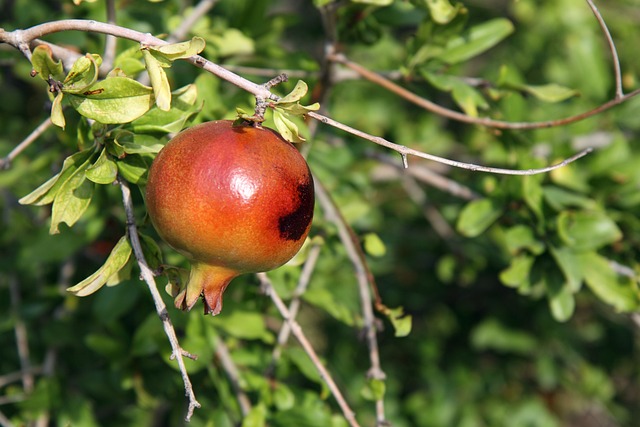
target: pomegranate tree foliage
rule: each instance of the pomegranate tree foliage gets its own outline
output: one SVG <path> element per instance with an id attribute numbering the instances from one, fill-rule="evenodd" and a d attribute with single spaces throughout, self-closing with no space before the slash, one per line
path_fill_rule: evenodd
<path id="1" fill-rule="evenodd" d="M 282 97 L 293 90 L 298 77 L 308 83 L 307 105 L 319 101 L 327 116 L 356 128 L 429 153 L 472 163 L 519 169 L 544 167 L 589 146 L 597 148 L 589 157 L 547 174 L 513 177 L 458 170 L 411 158 L 405 171 L 397 154 L 317 122 L 310 131 L 291 111 L 309 112 L 296 103 L 267 114 L 266 125 L 303 137 L 309 165 L 359 239 L 384 304 L 412 317 L 378 315 L 380 359 L 386 378 L 368 378 L 369 359 L 354 268 L 334 220 L 318 205 L 310 245 L 320 245 L 320 254 L 298 316 L 300 324 L 333 375 L 362 426 L 376 424 L 375 400 L 384 400 L 384 418 L 395 426 L 495 426 L 630 425 L 639 418 L 638 323 L 638 190 L 640 183 L 638 101 L 634 98 L 589 119 L 562 126 L 522 131 L 467 125 L 429 113 L 323 57 L 328 45 L 364 67 L 381 72 L 416 94 L 470 115 L 523 123 L 568 117 L 604 104 L 614 96 L 616 81 L 609 47 L 588 5 L 581 0 L 496 2 L 401 1 L 299 2 L 222 0 L 191 27 L 182 44 L 163 49 L 120 40 L 112 67 L 103 70 L 105 36 L 78 32 L 53 33 L 45 40 L 80 52 L 75 63 L 63 64 L 45 46 L 33 50 L 32 64 L 15 49 L 1 49 L 0 155 L 6 155 L 49 115 L 54 124 L 0 172 L 2 218 L 0 272 L 0 419 L 3 425 L 25 425 L 42 418 L 54 425 L 180 425 L 185 417 L 184 389 L 167 341 L 125 235 L 126 219 L 116 178 L 130 182 L 144 251 L 152 266 L 189 267 L 184 259 L 161 242 L 146 219 L 141 193 L 148 166 L 170 135 L 189 125 L 254 110 L 255 98 L 233 85 L 180 60 L 197 53 L 260 84 L 287 69 L 294 78 L 272 89 Z M 168 293 L 164 295 L 182 347 L 199 358 L 185 361 L 199 404 L 190 423 L 195 426 L 337 426 L 348 425 L 307 355 L 291 338 L 272 369 L 271 365 L 281 317 L 261 291 L 255 276 L 237 278 L 226 293 L 224 312 L 216 318 L 174 310 Z M 8 31 L 65 18 L 106 20 L 104 3 L 28 1 L 0 4 L 0 26 Z M 617 0 L 598 3 L 621 56 L 623 91 L 635 90 L 640 61 L 635 53 L 637 14 L 632 2 Z M 118 6 L 116 24 L 153 35 L 171 34 L 191 11 L 190 1 L 138 2 Z M 281 297 L 292 299 L 307 251 L 297 261 L 268 274 Z M 229 351 L 239 375 L 239 393 L 220 357 L 221 347 Z M 331 79 L 322 73 L 331 65 Z"/>

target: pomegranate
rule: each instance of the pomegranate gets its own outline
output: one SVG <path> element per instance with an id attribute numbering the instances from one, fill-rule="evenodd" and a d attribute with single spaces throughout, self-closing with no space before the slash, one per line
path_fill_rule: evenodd
<path id="1" fill-rule="evenodd" d="M 284 264 L 297 253 L 309 232 L 313 215 L 314 201 L 313 181 L 307 163 L 295 147 L 273 130 L 244 124 L 236 125 L 231 121 L 213 121 L 194 126 L 179 133 L 161 150 L 150 168 L 146 192 L 146 203 L 150 219 L 159 234 L 170 246 L 191 260 L 191 268 L 186 286 L 175 298 L 176 307 L 189 311 L 202 295 L 206 314 L 217 315 L 221 311 L 223 293 L 231 280 L 241 274 L 271 270 Z"/>

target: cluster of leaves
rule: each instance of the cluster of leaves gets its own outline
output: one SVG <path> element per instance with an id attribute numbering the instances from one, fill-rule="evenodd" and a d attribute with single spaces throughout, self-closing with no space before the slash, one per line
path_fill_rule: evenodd
<path id="1" fill-rule="evenodd" d="M 597 24 L 582 2 L 521 0 L 509 6 L 509 19 L 489 7 L 438 0 L 363 0 L 339 3 L 315 0 L 316 5 L 224 0 L 191 28 L 191 41 L 155 47 L 121 45 L 112 70 L 102 70 L 99 54 L 80 55 L 66 71 L 45 45 L 34 49 L 31 65 L 14 52 L 2 55 L 13 62 L 0 77 L 6 101 L 0 107 L 0 153 L 6 153 L 47 115 L 61 128 L 47 133 L 0 175 L 2 218 L 0 311 L 12 314 L 0 323 L 0 376 L 20 369 L 13 329 L 27 325 L 31 364 L 39 367 L 49 356 L 57 360 L 54 369 L 38 374 L 32 391 L 13 383 L 0 389 L 12 403 L 0 410 L 18 425 L 48 414 L 60 425 L 149 425 L 159 418 L 178 426 L 184 415 L 184 391 L 159 320 L 136 274 L 118 190 L 112 183 L 121 178 L 143 189 L 149 163 L 171 134 L 191 123 L 246 114 L 254 108 L 254 97 L 178 60 L 199 53 L 223 65 L 301 70 L 312 90 L 327 90 L 323 105 L 332 117 L 363 130 L 435 154 L 515 168 L 541 167 L 592 141 L 601 148 L 591 158 L 545 176 L 497 177 L 434 168 L 477 196 L 473 201 L 418 183 L 413 176 L 372 159 L 385 154 L 360 141 L 322 127 L 305 149 L 314 175 L 329 189 L 344 218 L 357 231 L 386 305 L 404 307 L 414 320 L 410 334 L 404 322 L 380 333 L 380 353 L 387 380 L 368 381 L 367 346 L 353 338 L 362 321 L 355 275 L 334 223 L 318 208 L 311 235 L 316 236 L 291 264 L 268 274 L 284 299 L 293 298 L 308 249 L 319 244 L 322 250 L 298 319 L 336 377 L 363 425 L 374 424 L 372 400 L 384 397 L 387 417 L 397 426 L 501 425 L 542 426 L 604 424 L 612 418 L 623 426 L 639 416 L 632 400 L 638 391 L 637 342 L 627 313 L 639 309 L 636 208 L 638 203 L 637 101 L 573 127 L 514 134 L 445 123 L 365 81 L 316 81 L 323 64 L 307 52 L 323 51 L 326 36 L 339 42 L 346 55 L 371 69 L 398 72 L 411 90 L 474 116 L 530 121 L 567 116 L 605 102 L 612 91 L 606 50 Z M 271 358 L 280 317 L 258 291 L 254 277 L 238 278 L 226 293 L 224 314 L 215 318 L 170 311 L 184 348 L 200 357 L 186 364 L 203 411 L 196 411 L 191 425 L 345 426 L 323 382 L 301 349 L 287 344 L 273 369 Z M 118 24 L 158 34 L 169 32 L 183 20 L 180 0 L 134 4 L 118 12 Z M 274 113 L 264 121 L 295 142 L 308 136 L 298 116 L 318 108 L 314 98 L 303 108 L 308 86 L 301 82 L 276 89 L 289 94 L 271 105 Z M 81 2 L 75 9 L 50 10 L 47 1 L 7 6 L 3 28 L 19 28 L 66 15 L 102 20 L 102 4 Z M 623 1 L 612 2 L 604 10 L 628 69 L 640 70 L 631 36 L 636 24 Z M 154 230 L 141 224 L 143 249 L 152 262 L 186 267 L 184 260 L 155 238 Z M 240 386 L 253 405 L 244 417 L 218 355 L 223 342 L 240 372 Z M 99 53 L 103 47 L 90 37 L 67 39 L 62 33 L 49 39 Z M 335 25 L 336 34 L 324 35 L 320 9 Z M 136 193 L 137 218 L 144 219 L 144 200 Z M 411 160 L 411 170 L 431 170 L 432 165 Z M 151 87 L 135 80 L 146 70 Z M 29 78 L 31 66 L 41 79 Z M 634 84 L 634 70 L 624 80 Z M 50 210 L 19 205 L 51 206 Z"/>

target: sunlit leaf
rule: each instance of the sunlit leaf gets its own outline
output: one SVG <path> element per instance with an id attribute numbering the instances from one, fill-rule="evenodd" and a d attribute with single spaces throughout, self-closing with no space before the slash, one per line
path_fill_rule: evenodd
<path id="1" fill-rule="evenodd" d="M 52 103 L 51 112 L 51 120 L 53 124 L 63 129 L 66 127 L 66 121 L 63 112 L 62 103 L 64 94 L 61 92 L 56 95 Z"/>
<path id="2" fill-rule="evenodd" d="M 105 285 L 108 279 L 126 265 L 132 252 L 127 236 L 122 236 L 112 250 L 109 256 L 103 265 L 93 274 L 74 286 L 67 289 L 67 291 L 77 296 L 86 296 L 95 292 Z"/>
<path id="3" fill-rule="evenodd" d="M 62 186 L 80 167 L 86 167 L 93 153 L 93 149 L 89 149 L 84 151 L 78 152 L 66 158 L 60 172 L 51 178 L 31 193 L 21 198 L 18 203 L 26 205 L 31 204 L 39 206 L 52 203 L 55 197 Z"/>
<path id="4" fill-rule="evenodd" d="M 274 123 L 278 132 L 279 132 L 284 139 L 290 142 L 297 143 L 304 142 L 305 140 L 300 134 L 297 126 L 294 122 L 287 118 L 285 114 L 280 110 L 276 108 L 273 112 Z"/>
<path id="5" fill-rule="evenodd" d="M 169 64 L 159 61 L 148 49 L 143 49 L 142 52 L 146 67 L 149 76 L 155 99 L 155 103 L 160 110 L 167 111 L 170 109 L 171 101 L 171 91 L 167 75 L 163 68 L 169 66 Z"/>
<path id="6" fill-rule="evenodd" d="M 84 92 L 98 80 L 99 67 L 102 62 L 100 55 L 91 54 L 87 54 L 77 60 L 76 60 L 63 82 L 63 92 L 70 94 L 80 94 Z"/>
<path id="7" fill-rule="evenodd" d="M 87 168 L 86 173 L 86 177 L 90 180 L 98 184 L 109 184 L 115 181 L 117 174 L 117 164 L 109 156 L 106 149 L 103 149 L 99 157 L 94 164 Z"/>
<path id="8" fill-rule="evenodd" d="M 67 181 L 62 184 L 53 201 L 51 217 L 50 234 L 55 234 L 59 233 L 59 225 L 64 222 L 70 227 L 74 225 L 82 216 L 90 204 L 94 189 L 94 183 L 90 181 L 86 178 L 86 170 L 89 164 L 85 162 L 81 167 L 72 174 Z"/>
<path id="9" fill-rule="evenodd" d="M 436 23 L 441 24 L 447 24 L 456 17 L 461 10 L 463 10 L 461 4 L 452 5 L 449 0 L 425 0 L 432 18 Z"/>
<path id="10" fill-rule="evenodd" d="M 62 80 L 64 77 L 64 71 L 62 63 L 60 60 L 54 61 L 51 49 L 48 45 L 39 45 L 34 48 L 32 54 L 31 61 L 33 69 L 37 72 L 39 77 L 46 81 L 51 77 L 56 80 Z"/>
<path id="11" fill-rule="evenodd" d="M 67 94 L 70 103 L 81 115 L 105 124 L 127 123 L 143 115 L 153 106 L 153 90 L 129 78 L 121 77 L 114 77 L 97 82 L 81 94 Z"/>
<path id="12" fill-rule="evenodd" d="M 148 47 L 149 50 L 161 55 L 170 60 L 185 59 L 196 55 L 200 53 L 204 50 L 206 44 L 204 39 L 200 37 L 194 37 L 188 41 L 152 47 Z"/>

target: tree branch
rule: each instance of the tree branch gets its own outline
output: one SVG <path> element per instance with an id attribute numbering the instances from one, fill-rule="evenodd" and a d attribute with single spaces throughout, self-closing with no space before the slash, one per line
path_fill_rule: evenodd
<path id="1" fill-rule="evenodd" d="M 310 281 L 311 275 L 314 269 L 322 247 L 318 244 L 312 244 L 308 255 L 301 272 L 299 279 L 288 308 L 292 321 L 297 317 L 301 302 L 301 297 L 306 290 Z M 288 322 L 284 322 L 278 334 L 277 341 L 272 352 L 272 359 L 270 365 L 267 369 L 267 374 L 272 377 L 277 363 L 279 359 L 282 351 L 282 347 L 286 344 L 290 335 L 291 329 Z"/>
<path id="2" fill-rule="evenodd" d="M 11 163 L 16 157 L 36 140 L 40 136 L 52 125 L 51 119 L 48 117 L 39 125 L 22 141 L 9 153 L 4 158 L 0 158 L 0 170 L 6 169 L 10 167 Z"/>
<path id="3" fill-rule="evenodd" d="M 384 380 L 386 376 L 381 367 L 377 339 L 377 330 L 372 305 L 371 288 L 375 292 L 375 304 L 382 304 L 376 284 L 355 234 L 342 215 L 329 194 L 320 181 L 315 177 L 314 182 L 316 194 L 327 219 L 336 225 L 340 239 L 353 265 L 357 279 L 363 317 L 363 328 L 369 352 L 370 366 L 367 377 L 379 380 Z M 386 421 L 383 398 L 376 401 L 376 416 L 377 426 L 384 426 Z"/>
<path id="4" fill-rule="evenodd" d="M 545 173 L 565 166 L 575 161 L 593 151 L 593 148 L 588 148 L 569 158 L 557 164 L 543 168 L 522 170 L 496 168 L 466 163 L 448 159 L 433 155 L 409 148 L 405 146 L 391 142 L 381 137 L 374 136 L 361 131 L 336 121 L 326 116 L 310 111 L 307 115 L 324 123 L 332 126 L 351 134 L 388 148 L 400 153 L 404 160 L 407 155 L 411 155 L 468 170 L 508 175 L 531 175 Z M 640 93 L 640 89 L 636 92 Z"/>
<path id="5" fill-rule="evenodd" d="M 235 364 L 232 359 L 227 346 L 223 340 L 216 336 L 214 344 L 215 352 L 216 355 L 228 377 L 237 399 L 243 417 L 247 416 L 251 410 L 251 403 L 247 395 L 240 385 L 240 374 Z"/>
<path id="6" fill-rule="evenodd" d="M 600 26 L 608 45 L 609 50 L 611 52 L 614 70 L 615 80 L 615 99 L 622 99 L 624 96 L 622 85 L 622 76 L 619 58 L 615 44 L 606 23 L 597 7 L 592 0 L 586 0 Z"/>
<path id="7" fill-rule="evenodd" d="M 424 109 L 440 116 L 465 123 L 479 125 L 493 128 L 519 130 L 536 129 L 563 126 L 583 120 L 608 110 L 640 94 L 640 88 L 624 95 L 613 99 L 591 110 L 572 116 L 564 118 L 537 122 L 511 122 L 479 117 L 473 117 L 463 113 L 443 107 L 433 102 L 421 97 L 378 74 L 350 60 L 343 54 L 333 54 L 332 59 L 356 72 L 364 78 L 392 92 L 406 100 Z"/>
<path id="8" fill-rule="evenodd" d="M 158 290 L 153 273 L 146 261 L 139 239 L 133 209 L 133 203 L 129 186 L 125 180 L 119 180 L 127 221 L 128 236 L 136 259 L 141 272 L 141 276 L 147 285 L 154 301 L 157 313 L 163 324 L 164 330 L 170 342 L 172 349 L 172 359 L 176 359 L 181 373 L 185 389 L 185 394 L 189 399 L 187 414 L 185 418 L 188 422 L 192 416 L 195 409 L 202 407 L 196 399 L 191 382 L 184 363 L 183 357 L 195 358 L 181 348 L 168 313 L 167 308 Z"/>
<path id="9" fill-rule="evenodd" d="M 359 427 L 355 414 L 346 401 L 329 372 L 322 363 L 317 354 L 306 337 L 301 327 L 291 316 L 291 314 L 284 303 L 275 290 L 268 276 L 264 273 L 258 273 L 257 276 L 266 295 L 270 297 L 283 318 L 289 325 L 293 334 L 303 348 L 325 382 L 339 405 L 346 420 L 351 427 Z"/>

